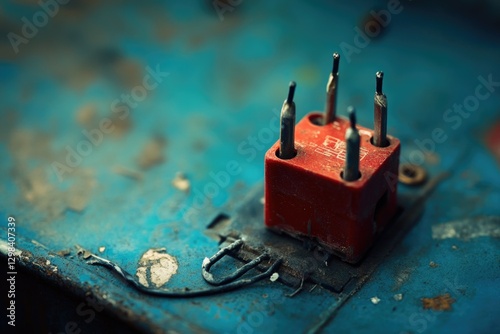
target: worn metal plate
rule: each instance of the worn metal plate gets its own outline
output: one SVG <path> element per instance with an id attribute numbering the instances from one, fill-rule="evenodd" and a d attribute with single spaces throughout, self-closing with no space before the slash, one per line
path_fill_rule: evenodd
<path id="1" fill-rule="evenodd" d="M 265 253 L 270 254 L 271 258 L 284 260 L 279 271 L 279 280 L 288 285 L 298 287 L 305 282 L 319 285 L 336 293 L 350 295 L 350 291 L 343 290 L 350 283 L 351 289 L 358 289 L 415 223 L 420 216 L 425 202 L 439 182 L 444 179 L 446 175 L 440 175 L 431 179 L 427 186 L 422 189 L 408 191 L 404 194 L 399 196 L 400 213 L 382 234 L 365 258 L 355 265 L 344 262 L 334 254 L 326 252 L 322 247 L 310 240 L 306 239 L 298 240 L 285 235 L 272 232 L 263 226 L 263 188 L 262 184 L 252 190 L 232 219 L 228 218 L 218 220 L 220 227 L 213 223 L 208 227 L 216 232 L 223 239 L 222 247 L 236 239 L 244 239 L 244 247 L 232 255 L 243 261 L 247 262 L 259 255 Z M 269 266 L 261 265 L 264 269 Z"/>

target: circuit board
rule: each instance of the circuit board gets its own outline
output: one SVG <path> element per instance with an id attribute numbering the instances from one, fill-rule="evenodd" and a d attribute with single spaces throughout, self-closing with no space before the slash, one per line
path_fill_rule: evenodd
<path id="1" fill-rule="evenodd" d="M 491 333 L 499 329 L 500 238 L 500 52 L 500 7 L 492 1 L 479 4 L 469 1 L 440 2 L 403 0 L 348 3 L 321 1 L 147 1 L 52 1 L 49 7 L 34 1 L 11 1 L 0 4 L 0 90 L 1 94 L 0 169 L 0 218 L 2 269 L 16 282 L 2 280 L 3 312 L 15 301 L 15 329 L 50 333 L 125 332 L 167 333 L 203 332 L 226 333 L 322 332 L 411 333 Z M 279 138 L 279 112 L 291 80 L 296 82 L 297 119 L 325 107 L 325 92 L 333 51 L 341 55 L 337 102 L 339 115 L 346 116 L 348 106 L 355 105 L 359 124 L 373 129 L 374 74 L 384 71 L 384 90 L 388 99 L 388 133 L 401 141 L 400 165 L 417 165 L 426 176 L 419 184 L 398 183 L 401 209 L 397 218 L 360 264 L 350 265 L 336 258 L 315 253 L 303 242 L 265 230 L 263 219 L 264 154 Z M 244 287 L 206 296 L 184 297 L 152 296 L 135 288 L 110 268 L 88 264 L 94 256 L 112 261 L 144 287 L 188 292 L 210 287 L 201 276 L 203 261 L 244 235 L 245 247 L 220 261 L 210 272 L 220 278 L 258 256 L 265 245 L 276 246 L 272 261 L 263 262 L 243 276 L 263 274 L 280 256 L 284 264 L 274 275 Z M 2 333 L 14 329 L 4 315 Z M 13 288 L 16 297 L 7 297 Z"/>

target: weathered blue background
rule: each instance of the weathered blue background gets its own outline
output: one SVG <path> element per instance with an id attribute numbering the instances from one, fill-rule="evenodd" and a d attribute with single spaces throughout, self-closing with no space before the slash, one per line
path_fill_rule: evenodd
<path id="1" fill-rule="evenodd" d="M 220 18 L 210 1 L 183 2 L 171 1 L 86 3 L 74 1 L 60 7 L 60 12 L 15 54 L 5 36 L 12 31 L 20 34 L 23 16 L 31 18 L 41 7 L 10 2 L 2 4 L 0 81 L 2 124 L 0 147 L 0 213 L 6 229 L 9 214 L 17 219 L 18 248 L 33 253 L 26 261 L 43 277 L 107 299 L 109 309 L 131 310 L 125 317 L 143 329 L 168 328 L 182 332 L 199 330 L 236 333 L 289 331 L 306 332 L 321 320 L 322 313 L 337 302 L 330 293 L 319 288 L 290 298 L 283 296 L 292 289 L 276 283 L 265 283 L 228 294 L 191 300 L 176 300 L 148 297 L 138 294 L 103 268 L 87 266 L 81 258 L 53 255 L 64 248 L 76 255 L 75 244 L 96 253 L 105 245 L 104 255 L 134 274 L 142 254 L 151 248 L 163 247 L 179 261 L 179 271 L 169 282 L 168 287 L 203 286 L 199 268 L 203 258 L 217 251 L 217 242 L 205 234 L 205 227 L 221 210 L 230 214 L 250 188 L 263 180 L 263 154 L 279 135 L 268 136 L 291 79 L 297 81 L 296 101 L 299 119 L 311 110 L 322 110 L 332 51 L 341 53 L 339 104 L 340 114 L 351 104 L 357 106 L 359 123 L 372 128 L 372 103 L 375 71 L 385 71 L 384 89 L 389 99 L 389 133 L 401 139 L 404 160 L 426 156 L 423 165 L 433 176 L 444 170 L 451 173 L 428 200 L 424 216 L 360 292 L 348 301 L 324 331 L 405 332 L 491 332 L 499 326 L 499 262 L 498 223 L 500 196 L 499 163 L 485 144 L 486 133 L 499 121 L 500 86 L 454 129 L 443 118 L 445 111 L 475 93 L 479 75 L 500 82 L 499 8 L 491 3 L 452 2 L 437 5 L 427 1 L 401 1 L 401 13 L 392 16 L 388 28 L 353 55 L 346 55 L 339 47 L 344 42 L 354 46 L 355 30 L 372 9 L 387 9 L 385 0 L 352 4 L 321 1 L 243 1 Z M 103 139 L 73 172 L 65 174 L 61 183 L 50 165 L 55 161 L 64 162 L 67 144 L 74 148 L 84 137 L 75 116 L 82 107 L 94 105 L 100 119 L 110 116 L 111 103 L 142 81 L 148 65 L 170 73 L 130 114 L 131 128 L 119 137 L 114 132 Z M 165 137 L 164 162 L 142 172 L 143 180 L 134 180 L 113 172 L 115 165 L 138 170 L 136 158 L 154 135 Z M 486 229 L 473 222 L 470 230 L 486 234 L 481 237 L 432 239 L 432 226 L 477 217 L 487 219 Z M 200 197 L 212 179 L 209 174 L 226 170 L 227 162 L 235 160 L 241 168 L 226 186 L 218 187 L 216 196 Z M 456 300 L 450 311 L 423 310 L 420 299 L 448 293 Z M 442 128 L 448 139 L 425 154 L 414 143 L 431 137 L 435 127 Z M 192 188 L 188 195 L 171 184 L 179 171 L 186 175 Z M 70 309 L 68 318 L 80 323 L 85 319 Z M 82 211 L 68 209 L 68 201 L 82 204 Z M 41 329 L 61 332 L 65 324 Z M 382 301 L 375 305 L 369 300 L 376 295 Z M 392 299 L 396 293 L 403 293 L 402 301 Z M 436 268 L 429 267 L 430 260 L 438 264 Z"/>

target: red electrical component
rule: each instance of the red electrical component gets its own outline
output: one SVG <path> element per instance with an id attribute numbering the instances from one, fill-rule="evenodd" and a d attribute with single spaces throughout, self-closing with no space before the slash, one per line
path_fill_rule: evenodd
<path id="1" fill-rule="evenodd" d="M 380 232 L 397 213 L 397 202 L 395 178 L 398 174 L 400 146 L 399 140 L 385 134 L 386 122 L 386 98 L 381 92 L 381 76 L 380 71 L 377 75 L 377 90 L 375 101 L 376 131 L 355 125 L 354 110 L 351 120 L 333 115 L 326 125 L 326 116 L 320 113 L 312 113 L 303 118 L 294 128 L 295 134 L 286 133 L 287 129 L 286 117 L 291 111 L 295 114 L 292 89 L 282 111 L 282 126 L 281 139 L 267 151 L 265 158 L 265 225 L 273 230 L 286 233 L 294 237 L 315 239 L 325 248 L 350 263 L 357 263 L 370 247 Z M 344 174 L 350 160 L 356 169 L 355 180 L 347 181 Z M 292 138 L 292 154 L 285 158 L 287 141 L 287 136 Z M 359 167 L 353 159 L 352 153 L 358 161 Z M 380 105 L 384 108 L 380 115 Z M 377 141 L 383 145 L 373 145 Z M 382 105 L 379 98 L 383 98 Z"/>

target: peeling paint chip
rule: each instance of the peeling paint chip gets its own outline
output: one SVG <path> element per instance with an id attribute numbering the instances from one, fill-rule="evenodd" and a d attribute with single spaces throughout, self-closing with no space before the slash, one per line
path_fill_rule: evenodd
<path id="1" fill-rule="evenodd" d="M 65 249 L 61 250 L 55 253 L 58 255 L 61 256 L 67 256 L 71 254 L 71 251 L 68 249 Z"/>
<path id="2" fill-rule="evenodd" d="M 77 249 L 77 255 L 82 255 L 83 259 L 87 259 L 91 257 L 92 255 L 92 253 L 84 249 L 80 246 L 79 245 L 75 245 L 75 246 Z"/>
<path id="3" fill-rule="evenodd" d="M 178 172 L 172 181 L 172 185 L 176 188 L 180 190 L 185 192 L 189 192 L 190 188 L 190 182 L 184 174 L 180 172 Z"/>
<path id="4" fill-rule="evenodd" d="M 276 272 L 274 273 L 270 276 L 270 280 L 271 282 L 275 282 L 279 277 L 279 274 Z"/>
<path id="5" fill-rule="evenodd" d="M 378 304 L 381 300 L 377 297 L 375 297 L 377 296 L 373 297 L 370 299 L 371 301 L 374 305 Z"/>
<path id="6" fill-rule="evenodd" d="M 401 301 L 403 299 L 403 295 L 401 294 L 396 294 L 393 296 L 394 300 L 399 301 Z"/>
<path id="7" fill-rule="evenodd" d="M 446 310 L 444 311 L 451 310 L 451 306 L 455 301 L 447 292 L 446 294 L 431 298 L 421 298 L 424 310 L 425 309 L 431 309 L 441 311 Z"/>
<path id="8" fill-rule="evenodd" d="M 176 258 L 166 253 L 166 248 L 159 248 L 157 249 L 150 249 L 144 253 L 139 261 L 139 266 L 136 273 L 140 284 L 147 287 L 151 285 L 157 288 L 162 286 L 168 282 L 173 275 L 177 273 L 178 265 Z"/>
<path id="9" fill-rule="evenodd" d="M 440 239 L 457 238 L 466 240 L 479 237 L 500 237 L 500 217 L 490 217 L 482 217 L 468 218 L 463 220 L 440 224 L 432 226 L 432 239 Z"/>

